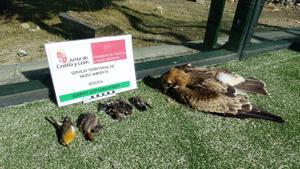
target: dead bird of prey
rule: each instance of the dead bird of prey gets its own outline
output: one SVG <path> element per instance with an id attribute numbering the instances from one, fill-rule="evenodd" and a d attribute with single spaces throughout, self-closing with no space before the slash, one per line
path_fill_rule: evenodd
<path id="1" fill-rule="evenodd" d="M 190 64 L 187 64 L 173 68 L 161 76 L 161 84 L 164 92 L 176 100 L 184 104 L 187 104 L 191 107 L 197 110 L 207 112 L 221 114 L 225 114 L 242 118 L 250 117 L 255 118 L 259 118 L 276 122 L 283 123 L 284 121 L 281 117 L 262 110 L 251 104 L 247 96 L 247 93 L 253 93 L 265 95 L 269 95 L 265 88 L 265 84 L 259 80 L 254 78 L 245 78 L 237 74 L 224 69 L 200 67 L 194 67 Z"/>
<path id="2" fill-rule="evenodd" d="M 93 133 L 95 133 L 99 131 L 102 127 L 102 126 L 94 113 L 83 113 L 82 115 L 81 113 L 77 120 L 77 126 L 79 129 L 83 134 L 86 139 L 90 141 L 93 141 Z"/>
<path id="3" fill-rule="evenodd" d="M 152 108 L 150 104 L 144 100 L 141 96 L 136 96 L 132 97 L 128 99 L 131 104 L 135 106 L 138 110 L 142 111 L 146 111 L 148 107 L 149 108 Z"/>
<path id="4" fill-rule="evenodd" d="M 119 99 L 115 99 L 117 100 L 111 100 L 105 103 L 100 105 L 100 109 L 104 111 L 114 119 L 120 120 L 132 114 L 133 107 L 128 103 L 126 101 Z"/>

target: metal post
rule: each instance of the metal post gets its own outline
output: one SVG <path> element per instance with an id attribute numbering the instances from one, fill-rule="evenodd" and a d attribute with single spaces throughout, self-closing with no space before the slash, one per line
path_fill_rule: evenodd
<path id="1" fill-rule="evenodd" d="M 243 56 L 243 52 L 245 48 L 249 43 L 252 37 L 254 31 L 254 27 L 256 26 L 264 4 L 265 0 L 239 0 L 235 14 L 230 34 L 229 39 L 226 45 L 227 49 L 233 50 L 239 53 L 241 59 Z"/>
<path id="2" fill-rule="evenodd" d="M 244 42 L 242 47 L 240 51 L 240 59 L 244 57 L 245 57 L 244 52 L 249 46 L 249 45 L 254 33 L 254 28 L 257 26 L 259 18 L 261 14 L 263 7 L 265 3 L 265 0 L 257 0 L 253 10 L 254 10 L 251 22 L 249 26 L 249 28 L 246 34 Z"/>
<path id="3" fill-rule="evenodd" d="M 217 44 L 218 34 L 220 27 L 224 9 L 226 0 L 211 0 L 211 2 L 208 20 L 207 22 L 205 35 L 204 40 L 204 44 L 205 48 L 210 49 L 211 49 L 215 48 Z"/>

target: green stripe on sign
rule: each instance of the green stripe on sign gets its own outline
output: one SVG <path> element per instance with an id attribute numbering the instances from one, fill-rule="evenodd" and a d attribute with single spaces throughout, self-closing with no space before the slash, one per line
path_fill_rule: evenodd
<path id="1" fill-rule="evenodd" d="M 61 102 L 64 102 L 80 98 L 93 95 L 100 93 L 101 93 L 105 92 L 119 89 L 129 87 L 130 85 L 130 81 L 126 81 L 126 82 L 117 83 L 109 85 L 96 88 L 85 90 L 68 94 L 63 95 L 59 96 Z"/>

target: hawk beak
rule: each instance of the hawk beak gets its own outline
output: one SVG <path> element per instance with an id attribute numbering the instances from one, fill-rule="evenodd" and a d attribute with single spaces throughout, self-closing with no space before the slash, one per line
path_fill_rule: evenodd
<path id="1" fill-rule="evenodd" d="M 173 88 L 177 88 L 177 84 L 176 86 L 172 86 L 174 85 L 168 83 L 168 84 L 163 85 L 163 92 L 166 93 L 171 89 Z"/>

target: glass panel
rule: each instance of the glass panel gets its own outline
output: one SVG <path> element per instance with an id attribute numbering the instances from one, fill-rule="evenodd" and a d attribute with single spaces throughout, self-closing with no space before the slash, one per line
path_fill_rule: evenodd
<path id="1" fill-rule="evenodd" d="M 247 45 L 247 50 L 251 51 L 269 46 L 273 48 L 277 47 L 278 48 L 289 46 L 293 39 L 297 38 L 300 34 L 299 30 L 300 26 L 300 6 L 299 8 L 300 3 L 299 1 L 285 0 L 276 1 L 274 0 L 269 0 L 264 4 L 257 26 L 254 30 L 254 34 L 248 47 Z"/>
<path id="2" fill-rule="evenodd" d="M 133 44 L 136 49 L 137 62 L 141 62 L 155 59 L 159 59 L 166 57 L 183 54 L 195 53 L 196 51 L 192 49 L 188 49 L 183 46 L 186 42 L 195 41 L 200 42 L 204 37 L 210 4 L 210 0 L 154 0 L 150 1 L 146 0 L 135 0 L 113 1 L 111 5 L 103 4 L 111 1 L 107 0 L 71 0 L 67 1 L 55 0 L 42 1 L 28 0 L 0 0 L 1 5 L 0 16 L 0 66 L 10 72 L 1 75 L 0 84 L 20 82 L 37 78 L 32 76 L 32 70 L 41 69 L 47 69 L 48 65 L 44 48 L 44 43 L 64 41 L 83 38 L 90 38 L 96 36 L 101 36 L 121 34 L 133 34 Z M 146 56 L 137 48 L 141 48 L 161 45 L 182 45 L 176 49 L 169 46 L 153 48 L 158 54 Z M 7 82 L 3 82 L 4 76 L 9 76 L 5 79 L 11 79 Z M 164 52 L 173 52 L 172 54 L 160 54 Z M 66 14 L 58 16 L 62 11 Z M 24 74 L 25 71 L 30 73 Z"/>
<path id="3" fill-rule="evenodd" d="M 0 65 L 5 67 L 7 79 L 13 79 L 8 82 L 11 83 L 35 79 L 40 75 L 33 76 L 32 70 L 39 70 L 42 75 L 47 69 L 48 65 L 43 44 L 50 42 L 66 41 L 68 40 L 84 38 L 91 38 L 95 36 L 101 36 L 121 34 L 133 34 L 134 56 L 137 63 L 143 63 L 151 61 L 186 55 L 181 59 L 177 59 L 183 62 L 191 61 L 185 58 L 185 56 L 197 53 L 203 49 L 200 43 L 204 41 L 211 2 L 218 2 L 215 6 L 221 11 L 211 11 L 217 15 L 223 15 L 218 36 L 217 42 L 219 43 L 214 50 L 228 41 L 229 34 L 233 34 L 238 35 L 243 34 L 242 30 L 231 31 L 232 22 L 234 18 L 238 2 L 233 0 L 226 0 L 224 12 L 220 1 L 200 0 L 132 0 L 112 1 L 112 4 L 105 4 L 102 2 L 111 2 L 106 0 L 88 0 L 84 1 L 76 0 L 65 1 L 53 0 L 44 1 L 24 0 L 0 0 L 1 5 L 0 22 L 0 34 L 1 38 L 0 45 L 1 49 L 0 56 Z M 269 29 L 265 22 L 276 22 L 269 18 L 273 16 L 271 14 L 278 11 L 264 9 L 260 23 L 256 31 Z M 294 25 L 300 24 L 295 19 L 299 13 L 295 11 L 297 7 L 289 7 L 294 12 L 289 12 L 287 22 Z M 193 59 L 210 56 L 200 53 L 200 55 L 189 57 Z M 160 63 L 179 63 L 176 61 L 170 60 L 166 60 Z M 286 7 L 280 6 L 280 11 L 287 11 Z M 265 11 L 269 12 L 265 16 Z M 4 84 L 1 80 L 0 84 Z"/>

